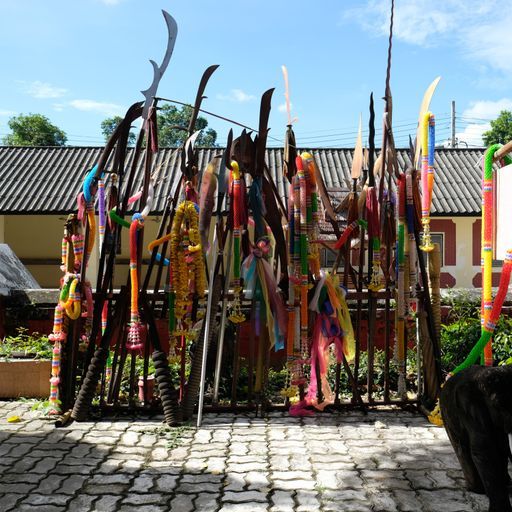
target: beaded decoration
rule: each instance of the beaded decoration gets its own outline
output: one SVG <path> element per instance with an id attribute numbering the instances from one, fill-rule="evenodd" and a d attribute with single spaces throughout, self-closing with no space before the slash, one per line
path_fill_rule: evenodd
<path id="1" fill-rule="evenodd" d="M 50 407 L 49 414 L 60 414 L 60 402 L 58 398 L 58 388 L 60 381 L 61 350 L 61 341 L 55 339 L 52 351 L 52 364 L 51 368 L 50 389 L 50 394 L 49 399 Z"/>
<path id="2" fill-rule="evenodd" d="M 80 318 L 82 309 L 80 287 L 80 268 L 82 263 L 84 248 L 84 237 L 80 234 L 71 234 L 66 224 L 65 235 L 62 240 L 61 247 L 61 270 L 65 273 L 63 278 L 58 302 L 55 308 L 53 330 L 48 339 L 53 343 L 52 358 L 52 372 L 50 380 L 50 395 L 49 399 L 50 405 L 49 414 L 60 414 L 60 403 L 58 395 L 58 389 L 60 381 L 61 357 L 62 344 L 67 340 L 67 323 L 66 318 L 73 320 Z M 90 299 L 91 304 L 87 308 L 92 316 L 92 293 Z M 68 222 L 74 220 L 70 218 Z"/>

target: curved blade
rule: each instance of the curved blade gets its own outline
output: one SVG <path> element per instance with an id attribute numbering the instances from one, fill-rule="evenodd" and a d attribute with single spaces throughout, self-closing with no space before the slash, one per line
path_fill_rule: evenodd
<path id="1" fill-rule="evenodd" d="M 202 130 L 198 130 L 188 137 L 185 143 L 184 147 L 184 151 L 183 153 L 185 157 L 184 162 L 185 169 L 188 170 L 193 163 L 194 150 L 194 146 L 196 141 L 198 137 Z"/>
<path id="2" fill-rule="evenodd" d="M 95 177 L 98 178 L 104 173 L 105 166 L 114 147 L 119 140 L 127 140 L 131 125 L 131 123 L 141 115 L 142 107 L 142 102 L 137 102 L 130 106 L 125 115 L 125 116 L 112 133 L 103 150 L 98 161 L 96 174 Z M 126 151 L 126 144 L 123 142 L 120 146 L 122 147 L 124 152 Z M 117 165 L 115 164 L 113 169 L 117 169 Z"/>
<path id="3" fill-rule="evenodd" d="M 150 61 L 153 67 L 153 80 L 149 88 L 141 92 L 146 98 L 143 109 L 142 118 L 146 120 L 150 106 L 158 88 L 159 83 L 169 63 L 174 47 L 178 31 L 177 24 L 173 17 L 168 13 L 162 9 L 162 11 L 168 30 L 168 40 L 166 52 L 160 66 L 158 66 L 152 59 Z"/>
<path id="4" fill-rule="evenodd" d="M 296 141 L 294 133 L 292 127 L 292 125 L 288 125 L 287 130 L 285 136 L 285 141 L 283 159 L 283 173 L 291 184 L 293 177 L 296 173 L 296 163 L 295 163 L 297 154 L 296 145 Z"/>
<path id="5" fill-rule="evenodd" d="M 260 108 L 259 128 L 258 137 L 256 143 L 256 163 L 255 176 L 262 176 L 264 172 L 265 160 L 266 145 L 268 130 L 268 123 L 271 106 L 271 101 L 274 88 L 273 88 L 266 91 L 262 96 Z"/>
<path id="6" fill-rule="evenodd" d="M 414 163 L 415 147 L 415 142 L 413 142 L 412 138 L 409 134 L 409 157 L 411 161 L 411 163 Z"/>
<path id="7" fill-rule="evenodd" d="M 361 171 L 363 164 L 363 159 L 362 136 L 362 115 L 360 114 L 358 134 L 353 158 L 352 165 L 351 175 L 352 179 L 356 180 L 360 177 Z"/>
<path id="8" fill-rule="evenodd" d="M 190 135 L 194 130 L 197 119 L 200 109 L 202 101 L 205 97 L 203 95 L 207 84 L 210 78 L 215 71 L 220 65 L 211 65 L 205 70 L 203 74 L 198 88 L 194 105 L 192 115 L 189 122 L 188 130 Z"/>
<path id="9" fill-rule="evenodd" d="M 375 142 L 375 113 L 374 108 L 373 91 L 370 96 L 370 102 L 369 109 L 370 113 L 369 122 L 369 133 L 368 164 L 368 187 L 375 187 L 374 164 Z"/>
<path id="10" fill-rule="evenodd" d="M 233 137 L 233 131 L 231 128 L 228 134 L 226 147 L 224 152 L 222 156 L 220 167 L 218 173 L 218 191 L 217 208 L 218 214 L 220 214 L 223 201 L 227 186 L 226 175 L 226 168 L 231 160 L 231 148 Z"/>
<path id="11" fill-rule="evenodd" d="M 215 171 L 217 167 L 219 155 L 215 157 L 210 161 L 202 175 L 199 199 L 199 230 L 203 252 L 207 250 L 210 231 L 211 218 L 213 214 L 215 199 L 215 193 L 218 181 Z"/>
<path id="12" fill-rule="evenodd" d="M 297 154 L 295 137 L 292 126 L 291 107 L 289 93 L 289 87 L 288 72 L 286 66 L 282 65 L 282 69 L 285 87 L 285 98 L 288 123 L 285 138 L 284 152 L 283 173 L 291 184 L 292 179 L 296 172 L 295 162 Z"/>
<path id="13" fill-rule="evenodd" d="M 421 145 L 419 142 L 421 126 L 421 121 L 423 116 L 429 109 L 431 100 L 437 86 L 441 78 L 440 75 L 431 83 L 425 92 L 420 108 L 418 120 L 418 125 L 416 134 L 415 155 L 414 159 L 413 164 L 416 169 L 418 168 L 419 164 Z"/>

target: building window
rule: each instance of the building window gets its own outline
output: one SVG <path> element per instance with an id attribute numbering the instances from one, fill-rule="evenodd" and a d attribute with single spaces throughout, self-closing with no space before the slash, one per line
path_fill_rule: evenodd
<path id="1" fill-rule="evenodd" d="M 501 268 L 503 265 L 504 261 L 499 259 L 493 259 L 492 262 L 492 267 L 495 268 Z"/>
<path id="2" fill-rule="evenodd" d="M 333 266 L 337 256 L 337 251 L 332 251 L 324 248 L 321 252 L 321 262 L 322 268 L 328 269 L 332 269 Z"/>
<path id="3" fill-rule="evenodd" d="M 440 250 L 440 267 L 444 267 L 444 233 L 431 233 L 431 238 L 432 244 L 439 244 Z"/>

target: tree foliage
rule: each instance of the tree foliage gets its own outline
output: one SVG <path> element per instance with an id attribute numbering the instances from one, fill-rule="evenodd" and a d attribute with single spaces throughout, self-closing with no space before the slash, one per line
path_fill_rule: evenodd
<path id="1" fill-rule="evenodd" d="M 187 130 L 193 110 L 191 106 L 183 106 L 180 108 L 170 104 L 165 104 L 159 111 L 157 118 L 158 128 L 159 144 L 164 147 L 177 147 L 182 145 L 189 136 Z M 208 122 L 203 116 L 198 116 L 195 124 L 194 131 L 201 130 L 200 134 L 196 140 L 196 146 L 203 147 L 212 147 L 216 145 L 217 134 L 215 130 L 207 128 Z"/>
<path id="2" fill-rule="evenodd" d="M 173 105 L 165 104 L 158 112 L 157 116 L 159 145 L 162 147 L 181 147 L 188 137 L 188 127 L 193 110 L 191 106 L 183 106 L 179 108 Z M 196 140 L 196 146 L 203 147 L 212 147 L 216 146 L 217 133 L 214 129 L 207 128 L 208 122 L 203 116 L 198 116 L 196 122 L 194 131 L 201 130 L 200 134 Z M 120 116 L 105 119 L 101 124 L 102 133 L 107 141 L 111 134 L 122 119 Z M 129 143 L 133 144 L 136 136 L 130 133 Z"/>
<path id="3" fill-rule="evenodd" d="M 103 120 L 101 124 L 101 131 L 105 138 L 106 143 L 116 128 L 123 119 L 121 116 L 114 116 L 114 117 Z M 134 132 L 130 131 L 128 138 L 128 145 L 134 145 L 136 140 L 136 136 Z"/>
<path id="4" fill-rule="evenodd" d="M 502 110 L 496 120 L 490 122 L 491 126 L 490 130 L 483 133 L 482 137 L 485 145 L 488 146 L 498 143 L 505 144 L 512 140 L 512 112 L 507 110 Z"/>
<path id="5" fill-rule="evenodd" d="M 40 114 L 29 114 L 25 115 L 21 114 L 10 118 L 8 125 L 12 132 L 3 138 L 4 145 L 21 146 L 61 146 L 65 145 L 67 138 L 66 133 L 51 123 L 49 119 L 45 116 Z"/>

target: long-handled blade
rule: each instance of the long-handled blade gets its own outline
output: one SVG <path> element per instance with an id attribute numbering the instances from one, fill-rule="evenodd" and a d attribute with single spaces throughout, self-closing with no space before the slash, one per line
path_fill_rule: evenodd
<path id="1" fill-rule="evenodd" d="M 418 168 L 419 164 L 421 144 L 419 142 L 420 138 L 421 122 L 423 116 L 429 109 L 431 100 L 441 77 L 437 77 L 429 86 L 425 92 L 420 108 L 418 120 L 418 125 L 416 134 L 415 153 L 413 164 L 416 169 Z"/>
<path id="2" fill-rule="evenodd" d="M 255 159 L 256 163 L 255 172 L 255 176 L 261 176 L 264 174 L 266 145 L 268 130 L 268 123 L 271 106 L 271 101 L 274 90 L 273 88 L 268 90 L 262 95 L 260 108 L 259 127 L 258 136 L 256 142 L 256 154 Z"/>
<path id="3" fill-rule="evenodd" d="M 362 135 L 362 117 L 360 114 L 358 133 L 356 144 L 354 150 L 354 154 L 352 163 L 351 176 L 353 180 L 356 180 L 360 177 L 363 164 L 363 158 Z"/>
<path id="4" fill-rule="evenodd" d="M 141 92 L 146 98 L 143 109 L 142 116 L 143 120 L 147 119 L 148 112 L 153 99 L 156 95 L 159 83 L 168 65 L 173 52 L 178 30 L 176 21 L 169 13 L 162 9 L 162 11 L 168 30 L 168 39 L 166 52 L 160 66 L 157 65 L 155 61 L 151 60 L 150 61 L 153 67 L 153 80 L 149 88 Z"/>

